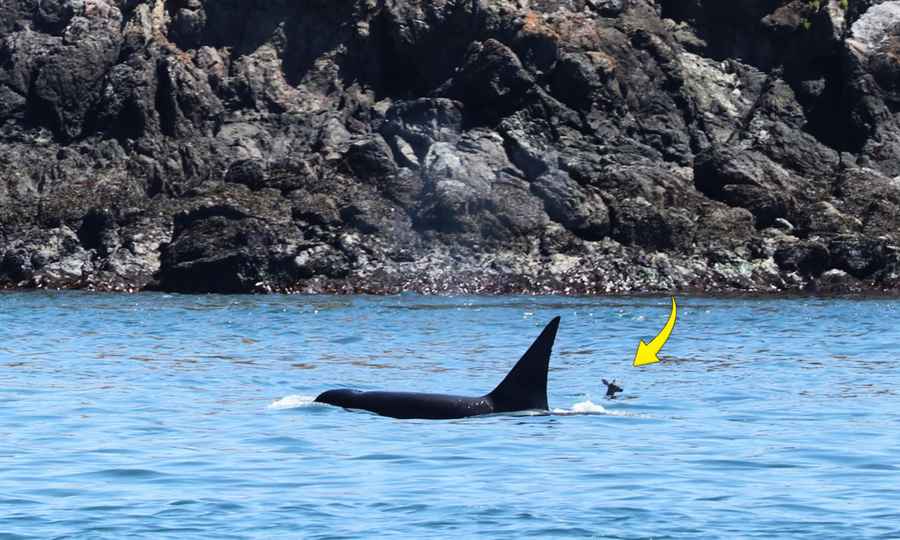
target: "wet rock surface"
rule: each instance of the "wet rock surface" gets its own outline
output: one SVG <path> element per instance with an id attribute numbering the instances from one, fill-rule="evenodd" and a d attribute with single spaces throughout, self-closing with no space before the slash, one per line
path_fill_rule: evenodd
<path id="1" fill-rule="evenodd" d="M 663 0 L 250 2 L 190 0 L 7 0 L 0 5 L 0 287 L 203 292 L 469 292 L 606 293 L 669 291 L 829 292 L 897 291 L 900 283 L 900 1 L 849 0 L 740 2 Z"/>

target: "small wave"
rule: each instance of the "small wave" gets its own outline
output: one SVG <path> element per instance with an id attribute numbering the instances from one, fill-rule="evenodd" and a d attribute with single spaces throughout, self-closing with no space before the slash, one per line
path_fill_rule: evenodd
<path id="1" fill-rule="evenodd" d="M 321 403 L 315 402 L 315 397 L 311 396 L 289 395 L 272 402 L 268 407 L 268 409 L 280 410 L 307 407 L 312 407 L 325 406 Z"/>
<path id="2" fill-rule="evenodd" d="M 124 480 L 133 479 L 137 480 L 148 479 L 156 479 L 169 476 L 165 473 L 150 469 L 114 468 L 76 474 L 72 476 L 79 477 L 112 478 Z"/>

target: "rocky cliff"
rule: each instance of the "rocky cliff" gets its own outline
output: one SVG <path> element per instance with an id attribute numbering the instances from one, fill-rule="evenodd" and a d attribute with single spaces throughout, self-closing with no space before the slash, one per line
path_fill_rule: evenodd
<path id="1" fill-rule="evenodd" d="M 245 291 L 610 292 L 670 290 L 827 291 L 900 290 L 900 1 L 847 0 L 52 0 L 3 0 L 0 4 L 0 285 L 12 287 L 241 292 Z"/>

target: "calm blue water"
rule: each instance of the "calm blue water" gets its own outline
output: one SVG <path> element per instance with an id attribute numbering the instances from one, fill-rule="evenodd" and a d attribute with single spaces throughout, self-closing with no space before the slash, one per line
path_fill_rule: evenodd
<path id="1" fill-rule="evenodd" d="M 668 317 L 668 299 L 353 297 L 255 297 L 58 294 L 0 294 L 0 538 L 408 538 L 415 537 L 564 538 L 900 538 L 900 323 L 900 301 L 795 299 L 783 300 L 680 298 L 678 326 L 663 353 L 666 362 L 637 370 L 629 365 L 638 340 L 652 338 Z M 564 317 L 551 363 L 550 402 L 557 414 L 534 416 L 492 416 L 454 421 L 397 420 L 308 403 L 319 391 L 338 386 L 478 394 L 494 387 L 548 320 L 558 314 Z M 626 392 L 616 401 L 604 401 L 601 377 L 617 379 Z"/>

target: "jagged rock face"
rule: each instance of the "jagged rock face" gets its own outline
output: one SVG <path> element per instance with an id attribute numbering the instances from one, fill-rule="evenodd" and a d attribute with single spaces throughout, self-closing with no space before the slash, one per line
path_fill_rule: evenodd
<path id="1" fill-rule="evenodd" d="M 387 0 L 308 1 L 164 0 L 7 0 L 0 4 L 0 287 L 158 288 L 186 292 L 312 291 L 539 292 L 595 293 L 681 289 L 774 291 L 805 288 L 826 292 L 898 288 L 900 273 L 900 1 L 712 0 Z"/>

